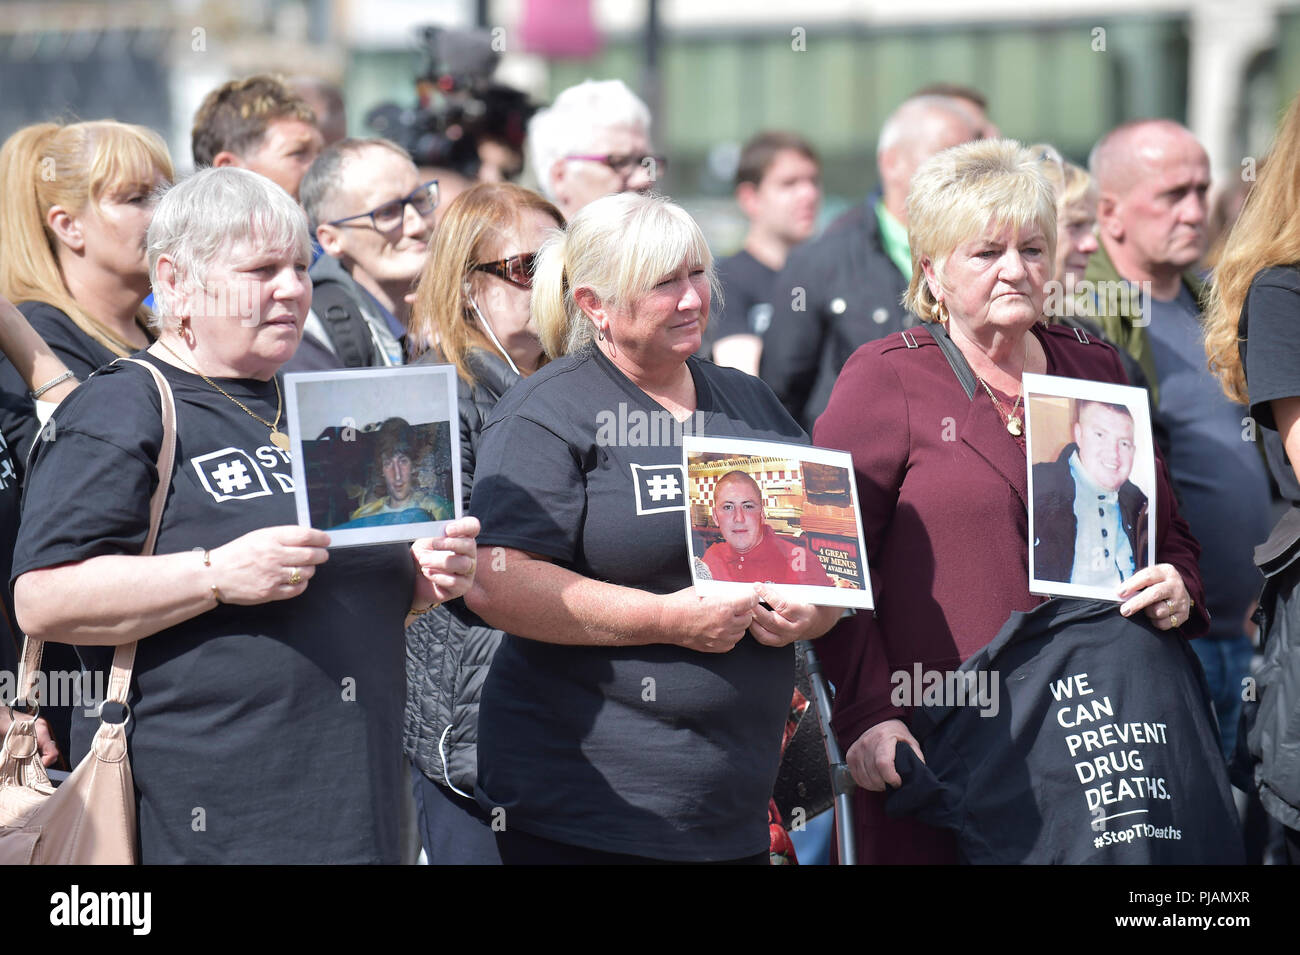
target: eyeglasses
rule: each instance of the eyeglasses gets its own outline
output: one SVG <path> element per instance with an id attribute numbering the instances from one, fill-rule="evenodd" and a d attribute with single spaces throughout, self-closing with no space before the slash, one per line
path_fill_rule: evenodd
<path id="1" fill-rule="evenodd" d="M 360 219 L 370 218 L 373 229 L 381 233 L 394 232 L 402 227 L 405 215 L 405 206 L 409 204 L 420 217 L 427 219 L 433 213 L 439 202 L 439 193 L 438 180 L 434 179 L 423 184 L 403 198 L 392 200 L 366 212 L 325 223 L 331 225 L 342 225 Z"/>
<path id="2" fill-rule="evenodd" d="M 594 155 L 576 154 L 563 157 L 567 160 L 581 160 L 599 162 L 607 166 L 622 177 L 625 181 L 639 168 L 644 168 L 652 180 L 659 178 L 666 171 L 667 161 L 666 156 L 650 154 L 637 155 L 633 154 L 621 155 Z"/>
<path id="3" fill-rule="evenodd" d="M 473 265 L 469 270 L 486 272 L 496 276 L 523 290 L 531 290 L 536 253 L 524 253 L 501 260 Z"/>

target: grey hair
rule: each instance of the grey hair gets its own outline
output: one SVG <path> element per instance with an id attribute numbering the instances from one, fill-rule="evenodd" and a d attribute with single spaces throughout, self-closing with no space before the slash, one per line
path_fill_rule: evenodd
<path id="1" fill-rule="evenodd" d="M 555 162 L 567 154 L 580 153 L 590 148 L 599 131 L 616 126 L 640 127 L 649 135 L 651 120 L 648 106 L 620 80 L 597 81 L 589 79 L 561 92 L 550 107 L 539 110 L 529 122 L 527 140 L 530 162 L 543 194 L 549 199 L 555 200 L 550 181 L 550 171 Z"/>
<path id="2" fill-rule="evenodd" d="M 551 359 L 589 347 L 594 337 L 594 325 L 576 303 L 575 290 L 586 286 L 604 302 L 615 307 L 628 306 L 685 263 L 706 269 L 713 304 L 722 300 L 710 249 L 697 223 L 688 213 L 665 197 L 628 192 L 602 197 L 584 207 L 571 221 L 543 244 L 534 271 L 531 316 L 544 350 Z"/>
<path id="3" fill-rule="evenodd" d="M 154 327 L 160 328 L 173 313 L 175 304 L 158 281 L 157 267 L 160 257 L 166 255 L 175 265 L 183 281 L 192 288 L 203 286 L 208 269 L 219 257 L 241 242 L 263 249 L 293 249 L 300 258 L 309 263 L 312 249 L 305 213 L 285 190 L 262 176 L 238 167 L 207 167 L 166 190 L 158 204 L 147 233 L 149 271 L 155 298 Z"/>
<path id="4" fill-rule="evenodd" d="M 384 138 L 346 138 L 324 149 L 313 162 L 304 176 L 299 187 L 299 199 L 308 216 L 313 235 L 318 225 L 335 217 L 333 206 L 339 190 L 343 188 L 343 169 L 345 164 L 355 159 L 371 147 L 388 149 L 408 161 L 413 161 L 411 155 L 400 145 Z M 354 210 L 359 213 L 365 210 Z"/>
<path id="5" fill-rule="evenodd" d="M 969 113 L 947 96 L 931 94 L 924 94 L 904 100 L 884 122 L 878 140 L 876 153 L 878 157 L 897 144 L 909 140 L 916 141 L 932 136 L 934 124 L 930 118 L 936 113 L 945 113 L 960 120 L 974 132 L 974 126 Z"/>

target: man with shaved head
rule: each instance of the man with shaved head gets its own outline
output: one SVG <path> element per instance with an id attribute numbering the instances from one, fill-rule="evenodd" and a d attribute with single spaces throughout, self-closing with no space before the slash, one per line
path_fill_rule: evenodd
<path id="1" fill-rule="evenodd" d="M 945 95 L 917 95 L 903 102 L 882 126 L 876 149 L 881 189 L 833 222 L 821 236 L 795 249 L 772 287 L 772 320 L 764 339 L 760 375 L 807 430 L 826 406 L 833 385 L 846 360 L 860 345 L 911 326 L 917 320 L 900 305 L 912 273 L 907 231 L 906 201 L 912 177 L 924 160 L 945 149 L 979 137 L 970 106 Z"/>
<path id="2" fill-rule="evenodd" d="M 1151 296 L 1158 304 L 1179 301 L 1199 313 L 1199 302 L 1206 289 L 1192 268 L 1207 250 L 1207 195 L 1210 183 L 1210 164 L 1206 152 L 1190 131 L 1174 121 L 1157 119 L 1128 122 L 1105 134 L 1090 155 L 1090 169 L 1099 190 L 1098 223 L 1101 248 L 1092 256 L 1085 277 L 1090 283 L 1107 282 L 1095 297 L 1096 316 L 1108 338 L 1126 349 L 1139 362 L 1151 383 L 1158 381 L 1146 329 L 1152 316 L 1143 314 L 1143 303 L 1130 294 L 1114 292 L 1119 282 L 1149 283 Z"/>
<path id="3" fill-rule="evenodd" d="M 751 475 L 736 469 L 723 475 L 715 485 L 713 515 L 724 540 L 708 548 L 701 558 L 715 581 L 834 586 L 816 555 L 801 547 L 781 539 L 765 522 L 763 491 Z"/>
<path id="4" fill-rule="evenodd" d="M 1204 545 L 1199 564 L 1211 621 L 1210 636 L 1191 643 L 1203 662 L 1219 717 L 1224 751 L 1231 750 L 1241 703 L 1241 680 L 1247 675 L 1252 647 L 1244 632 L 1262 580 L 1253 563 L 1253 546 L 1268 536 L 1270 490 L 1264 466 L 1253 440 L 1243 440 L 1242 410 L 1228 401 L 1206 367 L 1200 319 L 1207 289 L 1194 268 L 1206 250 L 1210 164 L 1205 150 L 1189 130 L 1170 120 L 1140 120 L 1124 124 L 1104 136 L 1093 149 L 1089 164 L 1100 194 L 1098 217 L 1100 248 L 1092 255 L 1084 277 L 1095 286 L 1090 303 L 1107 337 L 1136 358 L 1147 376 L 1157 423 L 1169 436 L 1168 464 L 1193 534 Z"/>

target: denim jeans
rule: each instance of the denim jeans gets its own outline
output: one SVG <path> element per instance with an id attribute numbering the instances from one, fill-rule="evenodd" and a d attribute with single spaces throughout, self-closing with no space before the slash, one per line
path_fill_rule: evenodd
<path id="1" fill-rule="evenodd" d="M 1243 635 L 1234 638 L 1224 639 L 1203 638 L 1189 641 L 1202 663 L 1217 716 L 1222 750 L 1226 759 L 1230 757 L 1236 743 L 1238 723 L 1242 707 L 1243 680 L 1250 674 L 1250 665 L 1254 650 L 1249 638 Z"/>

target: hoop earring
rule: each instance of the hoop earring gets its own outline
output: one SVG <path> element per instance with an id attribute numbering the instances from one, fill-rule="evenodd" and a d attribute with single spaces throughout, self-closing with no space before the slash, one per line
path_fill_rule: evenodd
<path id="1" fill-rule="evenodd" d="M 942 300 L 937 300 L 931 308 L 931 320 L 937 322 L 946 328 L 949 322 L 950 317 L 947 309 Z"/>
<path id="2" fill-rule="evenodd" d="M 604 330 L 599 326 L 597 326 L 596 333 L 597 340 L 601 341 L 605 341 L 605 337 Z"/>

